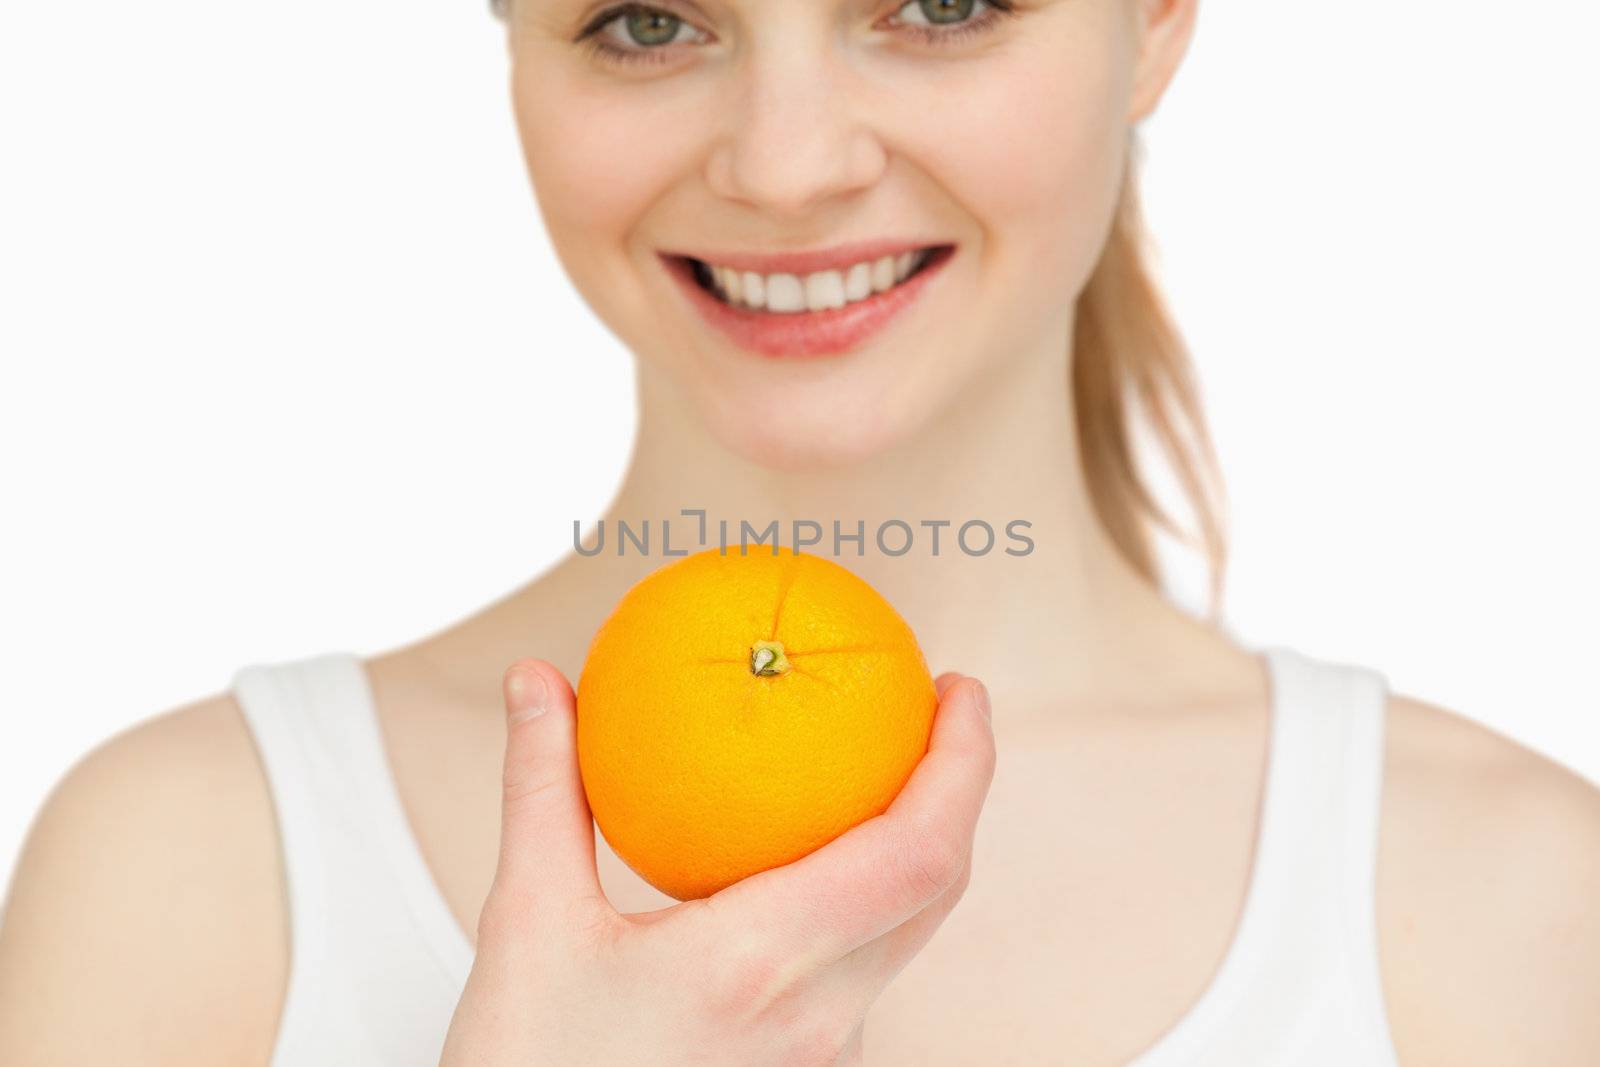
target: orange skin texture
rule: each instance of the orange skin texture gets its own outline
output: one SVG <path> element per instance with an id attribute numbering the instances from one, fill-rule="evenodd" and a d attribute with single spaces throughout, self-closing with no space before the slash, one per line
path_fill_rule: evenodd
<path id="1" fill-rule="evenodd" d="M 591 642 L 577 689 L 577 751 L 584 788 L 596 823 L 614 852 L 648 883 L 678 900 L 706 897 L 750 875 L 795 861 L 888 807 L 926 752 L 938 699 L 932 676 L 910 626 L 872 586 L 836 562 L 790 549 L 731 546 L 704 550 L 657 569 L 628 590 Z M 778 675 L 755 674 L 751 662 L 752 646 L 763 640 L 781 642 L 790 667 Z"/>

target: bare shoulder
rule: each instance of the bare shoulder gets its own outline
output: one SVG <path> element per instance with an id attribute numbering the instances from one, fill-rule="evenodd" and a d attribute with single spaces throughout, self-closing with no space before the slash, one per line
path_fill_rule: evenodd
<path id="1" fill-rule="evenodd" d="M 1395 1038 L 1402 1064 L 1539 1064 L 1548 1067 L 1600 1064 L 1600 883 L 1600 791 L 1574 772 L 1452 711 L 1399 695 L 1390 699 L 1378 883 L 1383 979 Z"/>
<path id="2" fill-rule="evenodd" d="M 274 1039 L 288 971 L 287 918 L 270 794 L 250 733 L 232 696 L 223 693 L 156 715 L 102 742 L 83 756 L 58 781 L 34 818 L 12 878 L 0 927 L 0 1062 L 38 1064 L 109 1062 L 132 1064 L 266 1063 Z"/>

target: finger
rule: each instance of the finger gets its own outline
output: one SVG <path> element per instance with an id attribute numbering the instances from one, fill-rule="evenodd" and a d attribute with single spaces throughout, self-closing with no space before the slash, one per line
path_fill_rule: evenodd
<path id="1" fill-rule="evenodd" d="M 939 675 L 934 681 L 937 694 L 942 699 L 946 690 L 953 684 L 960 680 L 963 676 L 959 672 L 949 671 Z"/>
<path id="2" fill-rule="evenodd" d="M 622 918 L 632 923 L 636 926 L 647 926 L 666 919 L 676 914 L 696 908 L 700 904 L 700 900 L 679 901 L 670 905 L 647 911 L 620 913 Z"/>
<path id="3" fill-rule="evenodd" d="M 836 1061 L 837 1067 L 859 1067 L 863 1062 L 863 1036 L 865 1019 L 853 1030 L 845 1047 Z"/>
<path id="4" fill-rule="evenodd" d="M 575 696 L 560 670 L 545 661 L 527 658 L 514 662 L 503 677 L 507 735 L 503 772 L 501 840 L 498 864 L 490 899 L 500 914 L 510 913 L 517 924 L 548 918 L 559 924 L 573 918 L 574 909 L 605 902 L 596 867 L 592 817 L 582 785 L 575 748 Z"/>
<path id="5" fill-rule="evenodd" d="M 938 899 L 894 929 L 846 954 L 831 967 L 841 983 L 852 990 L 853 1002 L 871 1003 L 922 949 L 948 917 L 964 895 L 970 880 L 972 862 L 970 853 L 961 875 Z"/>
<path id="6" fill-rule="evenodd" d="M 903 923 L 939 897 L 962 877 L 980 811 L 994 773 L 995 753 L 984 688 L 976 678 L 949 686 L 938 706 L 927 752 L 888 809 L 791 864 L 755 874 L 707 898 L 713 912 L 743 930 L 762 930 L 782 956 L 807 958 L 817 965 L 830 963 Z"/>

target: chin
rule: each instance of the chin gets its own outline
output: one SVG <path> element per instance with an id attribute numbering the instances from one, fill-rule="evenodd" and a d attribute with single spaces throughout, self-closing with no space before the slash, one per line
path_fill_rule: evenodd
<path id="1" fill-rule="evenodd" d="M 916 432 L 917 427 L 896 419 L 893 411 L 858 412 L 849 402 L 832 405 L 809 403 L 774 404 L 769 401 L 754 403 L 742 397 L 717 397 L 703 413 L 707 427 L 724 447 L 763 469 L 788 472 L 835 469 L 861 464 L 887 451 Z"/>

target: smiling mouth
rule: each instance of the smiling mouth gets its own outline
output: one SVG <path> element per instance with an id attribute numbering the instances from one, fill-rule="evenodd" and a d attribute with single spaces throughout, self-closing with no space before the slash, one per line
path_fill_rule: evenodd
<path id="1" fill-rule="evenodd" d="M 847 308 L 896 289 L 954 251 L 954 245 L 936 245 L 856 263 L 844 269 L 816 271 L 808 274 L 778 273 L 765 274 L 712 265 L 690 256 L 675 257 L 687 264 L 694 282 L 718 301 L 730 307 L 773 314 L 797 314 Z"/>

